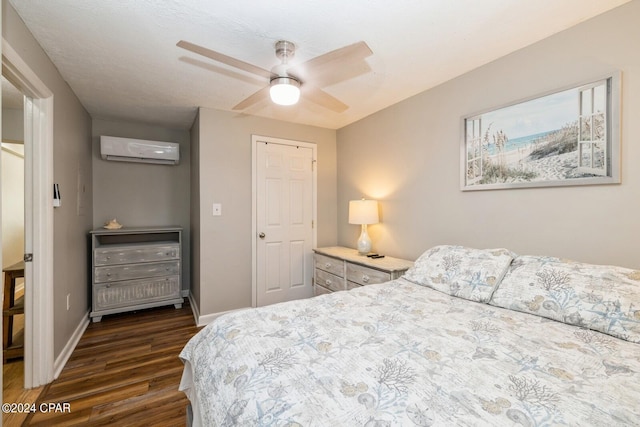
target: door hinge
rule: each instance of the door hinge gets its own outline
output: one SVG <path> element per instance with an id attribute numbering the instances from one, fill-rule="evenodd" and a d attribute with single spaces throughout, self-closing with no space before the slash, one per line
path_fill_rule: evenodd
<path id="1" fill-rule="evenodd" d="M 23 258 L 24 262 L 32 262 L 33 260 L 33 254 L 31 253 L 25 253 Z"/>
<path id="2" fill-rule="evenodd" d="M 315 228 L 315 222 L 316 221 L 312 220 L 312 229 Z"/>
<path id="3" fill-rule="evenodd" d="M 313 172 L 315 167 L 316 161 L 317 160 L 312 160 L 311 165 L 311 171 Z"/>

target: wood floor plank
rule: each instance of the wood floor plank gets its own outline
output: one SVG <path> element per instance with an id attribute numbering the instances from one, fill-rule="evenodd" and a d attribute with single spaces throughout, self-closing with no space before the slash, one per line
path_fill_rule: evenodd
<path id="1" fill-rule="evenodd" d="M 34 421 L 29 417 L 22 426 L 39 427 L 49 427 L 53 426 L 60 427 L 65 427 L 88 426 L 92 408 L 85 408 L 85 409 L 73 412 L 73 414 L 60 414 L 54 419 L 47 418 Z"/>
<path id="2" fill-rule="evenodd" d="M 143 396 L 135 397 L 95 407 L 90 419 L 91 425 L 102 425 L 104 422 L 121 424 L 125 419 L 127 423 L 135 422 L 138 420 L 148 422 L 155 417 L 161 419 L 184 408 L 177 408 L 171 404 L 183 402 L 186 403 L 184 394 L 175 390 L 165 390 L 150 392 Z M 155 409 L 155 411 L 149 411 L 149 409 Z M 146 425 L 154 425 L 154 423 L 150 423 Z"/>
<path id="3" fill-rule="evenodd" d="M 73 399 L 68 402 L 73 410 L 68 415 L 61 415 L 54 412 L 38 412 L 33 415 L 31 423 L 44 423 L 46 422 L 50 424 L 54 420 L 57 422 L 63 421 L 65 417 L 70 419 L 75 418 L 78 411 L 91 410 L 86 412 L 88 421 L 94 407 L 102 405 L 106 402 L 115 402 L 120 400 L 143 395 L 149 391 L 148 383 L 136 383 L 131 385 L 110 389 L 100 393 L 93 394 L 77 399 Z"/>
<path id="4" fill-rule="evenodd" d="M 54 401 L 61 401 L 64 399 L 74 399 L 101 392 L 114 387 L 119 387 L 128 385 L 143 381 L 148 381 L 156 375 L 167 374 L 178 374 L 183 370 L 178 360 L 176 364 L 175 356 L 174 355 L 173 360 L 170 356 L 164 358 L 153 365 L 136 366 L 99 373 L 94 373 L 93 375 L 67 381 L 57 381 L 52 384 L 47 393 L 47 397 L 51 398 Z"/>
<path id="5" fill-rule="evenodd" d="M 182 309 L 175 309 L 171 306 L 103 317 L 102 322 L 90 324 L 59 377 L 42 391 L 37 403 L 46 402 L 70 403 L 71 413 L 41 412 L 28 415 L 24 426 L 124 425 L 131 426 L 180 426 L 185 424 L 187 400 L 184 393 L 177 391 L 184 366 L 177 356 L 188 340 L 198 331 L 189 305 L 185 304 Z"/>
<path id="6" fill-rule="evenodd" d="M 106 361 L 94 361 L 89 364 L 85 364 L 74 366 L 69 366 L 68 364 L 58 378 L 60 381 L 64 381 L 77 378 L 84 377 L 98 371 L 102 371 L 106 366 Z"/>

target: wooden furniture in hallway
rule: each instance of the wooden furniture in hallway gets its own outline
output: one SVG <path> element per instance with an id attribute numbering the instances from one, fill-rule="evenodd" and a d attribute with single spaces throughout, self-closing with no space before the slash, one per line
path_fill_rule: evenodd
<path id="1" fill-rule="evenodd" d="M 15 291 L 17 278 L 24 278 L 24 261 L 20 261 L 2 270 L 5 274 L 4 280 L 3 327 L 3 361 L 5 364 L 8 359 L 21 358 L 24 354 L 24 339 L 23 335 L 14 340 L 13 333 L 14 315 L 24 314 L 24 295 L 16 299 Z"/>

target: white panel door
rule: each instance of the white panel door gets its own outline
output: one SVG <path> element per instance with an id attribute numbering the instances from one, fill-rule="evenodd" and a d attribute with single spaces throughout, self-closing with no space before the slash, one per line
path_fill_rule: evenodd
<path id="1" fill-rule="evenodd" d="M 312 297 L 313 202 L 313 149 L 306 147 L 259 141 L 256 148 L 256 240 L 256 263 L 257 307 L 295 299 Z"/>

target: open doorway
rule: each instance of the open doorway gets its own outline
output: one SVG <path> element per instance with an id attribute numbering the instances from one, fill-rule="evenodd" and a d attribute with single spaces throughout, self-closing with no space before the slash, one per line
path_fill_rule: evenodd
<path id="1" fill-rule="evenodd" d="M 25 256 L 24 271 L 24 310 L 25 314 L 24 337 L 24 389 L 29 389 L 49 383 L 54 377 L 53 338 L 53 224 L 52 190 L 53 186 L 53 94 L 14 49 L 2 38 L 2 75 L 23 95 L 24 115 L 23 129 L 24 133 L 24 252 Z M 19 399 L 15 401 L 32 401 Z"/>
<path id="2" fill-rule="evenodd" d="M 23 258 L 25 251 L 25 218 L 24 145 L 24 95 L 6 79 L 2 76 L 2 134 L 1 148 L 2 222 L 2 278 L 4 299 L 3 300 L 3 399 L 9 401 L 22 401 L 30 392 L 24 389 L 24 367 L 25 309 L 24 264 Z"/>

